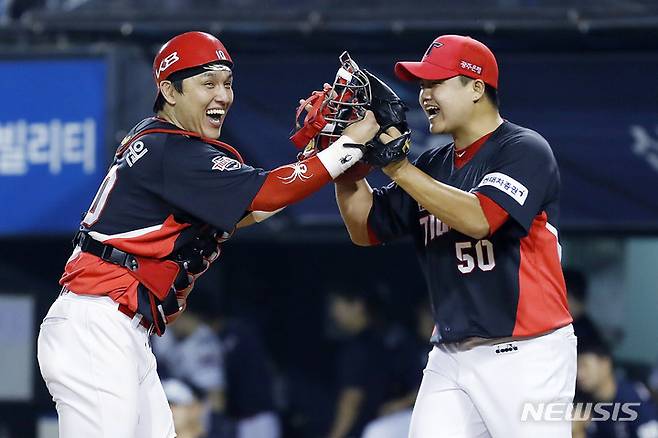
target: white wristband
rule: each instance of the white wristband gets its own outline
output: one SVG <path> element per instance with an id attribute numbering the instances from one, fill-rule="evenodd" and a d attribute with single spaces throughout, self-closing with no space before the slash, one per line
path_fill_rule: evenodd
<path id="1" fill-rule="evenodd" d="M 342 135 L 330 146 L 317 154 L 318 157 L 332 178 L 334 179 L 360 160 L 363 156 L 363 152 L 359 148 L 353 147 L 345 147 L 344 144 L 349 143 L 357 143 L 348 136 Z"/>

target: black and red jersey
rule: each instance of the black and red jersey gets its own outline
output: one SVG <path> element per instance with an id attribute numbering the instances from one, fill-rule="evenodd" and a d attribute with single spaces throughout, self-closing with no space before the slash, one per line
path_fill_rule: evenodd
<path id="1" fill-rule="evenodd" d="M 159 118 L 149 118 L 141 122 L 132 129 L 126 139 L 82 222 L 81 228 L 96 240 L 131 254 L 156 259 L 165 259 L 196 235 L 185 230 L 209 226 L 221 232 L 231 232 L 246 212 L 267 177 L 267 172 L 244 164 L 239 154 L 228 145 L 181 134 L 179 128 Z M 135 311 L 137 305 L 135 292 L 138 282 L 127 269 L 104 261 L 91 254 L 75 250 L 68 262 L 60 283 L 77 293 L 107 295 Z"/>
<path id="2" fill-rule="evenodd" d="M 372 237 L 381 242 L 387 242 L 405 235 L 413 236 L 422 268 L 428 284 L 436 326 L 433 341 L 454 342 L 473 336 L 491 338 L 514 336 L 531 336 L 568 324 L 572 320 L 568 310 L 565 285 L 560 262 L 560 248 L 558 236 L 560 177 L 556 161 L 548 142 L 536 132 L 505 121 L 485 141 L 467 163 L 456 167 L 454 144 L 430 150 L 419 157 L 415 163 L 417 167 L 438 181 L 489 199 L 507 212 L 509 218 L 489 236 L 477 240 L 448 227 L 394 183 L 375 191 L 368 224 Z"/>

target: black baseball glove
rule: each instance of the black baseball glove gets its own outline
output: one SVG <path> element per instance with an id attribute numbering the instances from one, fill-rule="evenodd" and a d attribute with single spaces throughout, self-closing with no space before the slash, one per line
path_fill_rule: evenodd
<path id="1" fill-rule="evenodd" d="M 363 146 L 364 156 L 362 160 L 368 164 L 379 167 L 384 167 L 391 163 L 399 161 L 405 158 L 409 151 L 410 145 L 410 132 L 406 119 L 407 107 L 397 94 L 386 84 L 377 77 L 366 70 L 363 70 L 369 81 L 371 92 L 371 101 L 369 108 L 374 114 L 377 121 L 381 128 L 375 137 Z M 380 135 L 393 127 L 403 134 L 385 144 L 380 139 Z"/>
<path id="2" fill-rule="evenodd" d="M 406 112 L 408 108 L 396 93 L 386 84 L 377 77 L 366 70 L 363 70 L 369 81 L 371 93 L 371 100 L 369 108 L 374 114 L 377 121 L 381 128 L 381 132 L 384 132 L 391 127 L 396 127 L 400 132 L 404 133 L 409 130 L 406 119 Z"/>
<path id="3" fill-rule="evenodd" d="M 378 167 L 384 167 L 390 164 L 404 159 L 407 155 L 410 149 L 410 132 L 408 131 L 398 137 L 391 140 L 387 143 L 383 143 L 377 136 L 370 141 L 366 143 L 363 160 L 365 163 Z"/>

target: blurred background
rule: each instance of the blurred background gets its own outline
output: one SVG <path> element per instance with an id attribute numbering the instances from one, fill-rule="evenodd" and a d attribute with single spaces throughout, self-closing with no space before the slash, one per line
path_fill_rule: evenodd
<path id="1" fill-rule="evenodd" d="M 35 341 L 40 322 L 59 290 L 57 282 L 72 248 L 70 241 L 107 168 L 118 142 L 133 125 L 149 115 L 156 91 L 151 75 L 152 58 L 164 40 L 187 30 L 206 30 L 221 38 L 235 62 L 235 101 L 222 132 L 222 140 L 238 148 L 248 163 L 268 169 L 293 161 L 297 152 L 289 140 L 297 101 L 334 78 L 340 52 L 348 49 L 355 60 L 393 86 L 410 107 L 414 155 L 449 140 L 427 135 L 427 122 L 417 103 L 418 87 L 397 81 L 391 71 L 396 60 L 418 60 L 436 35 L 459 32 L 480 39 L 496 53 L 500 69 L 501 113 L 505 118 L 543 133 L 554 149 L 562 174 L 562 217 L 560 227 L 564 266 L 571 268 L 572 311 L 589 319 L 585 326 L 610 347 L 616 375 L 658 390 L 658 121 L 658 0 L 428 0 L 407 2 L 328 0 L 0 0 L 0 237 L 0 438 L 56 437 L 56 413 L 36 365 Z M 405 413 L 411 405 L 429 347 L 424 283 L 410 241 L 377 248 L 357 248 L 350 243 L 335 205 L 331 186 L 264 223 L 239 232 L 225 247 L 221 259 L 198 281 L 187 312 L 165 338 L 153 341 L 172 406 L 184 418 L 177 425 L 183 437 L 267 437 L 254 432 L 253 418 L 285 437 L 327 437 L 336 416 L 336 402 L 345 388 L 386 387 L 386 392 L 369 401 L 359 417 L 359 431 L 375 419 Z M 387 362 L 379 384 L 357 372 Z M 385 175 L 371 174 L 370 185 L 385 185 Z M 340 285 L 337 271 L 354 281 Z M 361 336 L 366 328 L 377 336 Z"/>

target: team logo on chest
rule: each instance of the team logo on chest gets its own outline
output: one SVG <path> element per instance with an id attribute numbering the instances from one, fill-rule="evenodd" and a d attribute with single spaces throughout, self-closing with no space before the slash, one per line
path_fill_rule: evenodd
<path id="1" fill-rule="evenodd" d="M 450 231 L 450 227 L 428 212 L 422 205 L 418 204 L 418 210 L 421 214 L 419 218 L 419 223 L 424 235 L 424 243 L 426 247 L 434 239 L 441 236 Z"/>
<path id="2" fill-rule="evenodd" d="M 217 156 L 212 159 L 213 165 L 211 170 L 228 171 L 237 170 L 241 168 L 241 163 L 236 160 L 230 158 L 225 156 Z"/>

